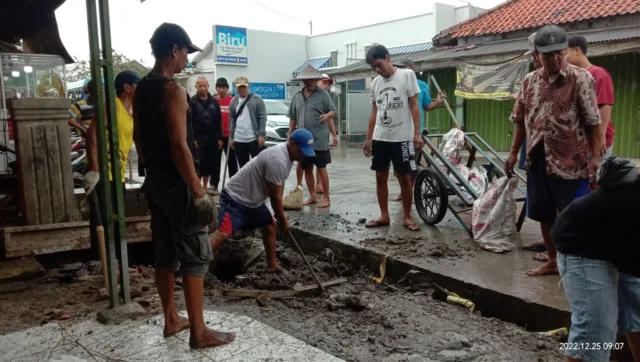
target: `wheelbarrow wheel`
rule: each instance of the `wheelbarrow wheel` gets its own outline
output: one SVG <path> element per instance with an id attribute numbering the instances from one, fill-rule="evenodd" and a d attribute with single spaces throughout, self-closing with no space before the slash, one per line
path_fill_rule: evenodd
<path id="1" fill-rule="evenodd" d="M 442 221 L 447 212 L 448 204 L 448 190 L 445 182 L 436 171 L 429 167 L 421 170 L 416 179 L 414 190 L 414 197 L 417 210 L 420 217 L 426 224 L 431 225 L 437 224 Z"/>

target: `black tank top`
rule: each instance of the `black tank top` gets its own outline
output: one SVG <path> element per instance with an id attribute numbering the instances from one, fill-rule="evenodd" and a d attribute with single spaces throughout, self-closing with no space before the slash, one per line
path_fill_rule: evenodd
<path id="1" fill-rule="evenodd" d="M 163 100 L 163 89 L 167 83 L 174 81 L 170 78 L 148 74 L 138 84 L 133 102 L 136 121 L 139 127 L 142 144 L 142 151 L 146 158 L 146 163 L 140 166 L 145 168 L 146 174 L 145 185 L 155 188 L 160 187 L 171 187 L 183 182 L 176 167 L 170 152 L 170 143 L 166 126 L 166 117 L 162 108 Z M 195 163 L 197 163 L 197 154 L 193 134 L 191 116 L 191 108 L 187 112 L 187 142 Z M 187 93 L 187 103 L 189 98 Z"/>

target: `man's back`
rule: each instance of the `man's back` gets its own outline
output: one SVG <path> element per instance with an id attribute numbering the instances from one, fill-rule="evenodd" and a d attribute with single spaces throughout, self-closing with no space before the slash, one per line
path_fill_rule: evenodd
<path id="1" fill-rule="evenodd" d="M 283 185 L 291 170 L 293 163 L 290 159 L 288 152 L 286 143 L 284 143 L 264 150 L 247 164 L 235 175 L 229 180 L 224 189 L 232 199 L 247 207 L 254 208 L 261 206 L 268 198 L 268 190 L 265 180 L 278 185 Z"/>

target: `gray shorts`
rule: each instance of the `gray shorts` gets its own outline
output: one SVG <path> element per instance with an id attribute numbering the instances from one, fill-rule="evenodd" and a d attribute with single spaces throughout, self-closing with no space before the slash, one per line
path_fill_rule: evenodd
<path id="1" fill-rule="evenodd" d="M 211 249 L 207 234 L 208 226 L 196 225 L 196 211 L 191 192 L 186 184 L 182 183 L 168 190 L 145 192 L 146 199 L 151 213 L 151 225 L 152 237 L 155 245 L 156 259 L 156 268 L 167 269 L 178 273 L 202 277 L 206 274 L 212 255 Z"/>

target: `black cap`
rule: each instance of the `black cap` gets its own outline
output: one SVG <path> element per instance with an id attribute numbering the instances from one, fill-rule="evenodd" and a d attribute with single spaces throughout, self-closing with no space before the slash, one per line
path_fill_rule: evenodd
<path id="1" fill-rule="evenodd" d="M 548 53 L 556 51 L 564 50 L 568 48 L 568 44 L 566 34 L 564 30 L 560 27 L 556 25 L 548 25 L 543 27 L 538 31 L 536 32 L 534 41 L 536 49 L 539 53 Z"/>
<path id="2" fill-rule="evenodd" d="M 405 57 L 406 58 L 401 58 L 394 61 L 392 61 L 392 65 L 396 66 L 397 67 L 411 67 L 415 66 L 415 62 L 414 61 L 410 59 Z"/>
<path id="3" fill-rule="evenodd" d="M 223 77 L 216 79 L 216 83 L 215 85 L 216 87 L 223 86 L 229 87 L 229 85 L 227 79 Z"/>
<path id="4" fill-rule="evenodd" d="M 202 52 L 202 49 L 193 44 L 190 38 L 184 29 L 179 25 L 165 22 L 158 27 L 154 32 L 150 41 L 153 52 L 155 56 L 168 54 L 170 52 L 174 45 L 176 45 L 180 48 L 187 46 L 189 54 L 199 51 Z"/>
<path id="5" fill-rule="evenodd" d="M 114 82 L 116 93 L 119 95 L 124 89 L 124 84 L 136 84 L 140 82 L 140 77 L 134 72 L 130 70 L 126 70 L 119 73 L 115 78 Z"/>

